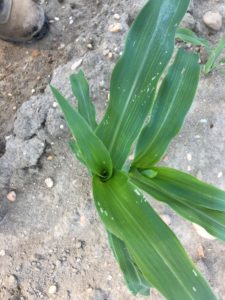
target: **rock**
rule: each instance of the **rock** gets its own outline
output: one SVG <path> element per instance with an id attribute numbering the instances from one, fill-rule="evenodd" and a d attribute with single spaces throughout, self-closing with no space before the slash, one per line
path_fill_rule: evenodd
<path id="1" fill-rule="evenodd" d="M 108 30 L 113 33 L 116 33 L 122 31 L 122 27 L 121 23 L 115 23 L 111 25 L 110 25 Z"/>
<path id="2" fill-rule="evenodd" d="M 10 167 L 14 168 L 15 169 L 20 169 L 27 168 L 32 166 L 36 166 L 38 161 L 40 157 L 43 153 L 45 148 L 45 143 L 40 140 L 39 138 L 35 137 L 31 139 L 25 141 L 15 137 L 11 136 L 10 137 L 7 141 L 6 146 L 6 152 L 4 156 L 8 161 L 10 163 Z"/>
<path id="3" fill-rule="evenodd" d="M 210 28 L 217 31 L 221 29 L 222 25 L 222 17 L 220 13 L 218 12 L 208 11 L 208 12 L 204 14 L 203 19 L 204 23 Z"/>
<path id="4" fill-rule="evenodd" d="M 48 292 L 50 294 L 55 294 L 57 291 L 57 286 L 55 285 L 53 285 L 49 287 Z"/>
<path id="5" fill-rule="evenodd" d="M 66 137 L 69 133 L 68 127 L 67 126 L 65 120 L 62 119 L 62 114 L 60 110 L 55 108 L 50 108 L 50 109 L 47 116 L 46 123 L 47 132 L 49 133 L 52 138 Z"/>
<path id="6" fill-rule="evenodd" d="M 16 276 L 14 275 L 10 275 L 8 278 L 8 282 L 10 287 L 12 288 L 16 288 L 18 285 L 18 281 Z"/>
<path id="7" fill-rule="evenodd" d="M 199 245 L 197 249 L 197 252 L 198 258 L 204 258 L 205 257 L 204 250 L 202 245 Z"/>
<path id="8" fill-rule="evenodd" d="M 3 250 L 0 250 L 0 255 L 1 257 L 5 256 L 6 253 L 5 250 L 1 249 Z"/>
<path id="9" fill-rule="evenodd" d="M 45 183 L 48 188 L 52 188 L 54 186 L 54 182 L 53 181 L 50 177 L 45 179 Z"/>
<path id="10" fill-rule="evenodd" d="M 40 128 L 42 128 L 46 118 L 48 109 L 51 104 L 49 100 L 47 98 L 45 99 L 40 96 L 34 96 L 28 101 L 23 103 L 21 107 L 18 111 L 16 117 L 16 119 L 14 125 L 14 132 L 17 137 L 25 140 L 30 138 L 35 135 Z"/>
<path id="11" fill-rule="evenodd" d="M 17 201 L 16 200 L 16 195 L 15 191 L 12 191 L 8 193 L 7 196 L 8 201 L 13 202 Z"/>
<path id="12" fill-rule="evenodd" d="M 115 20 L 119 20 L 120 19 L 120 15 L 118 14 L 114 14 L 113 17 Z"/>

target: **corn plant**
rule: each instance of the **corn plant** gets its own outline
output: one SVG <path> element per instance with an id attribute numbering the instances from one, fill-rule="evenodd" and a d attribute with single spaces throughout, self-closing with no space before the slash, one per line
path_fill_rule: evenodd
<path id="1" fill-rule="evenodd" d="M 92 177 L 94 203 L 107 232 L 110 247 L 124 275 L 125 282 L 133 294 L 150 295 L 150 287 L 156 287 L 168 300 L 211 300 L 216 298 L 212 291 L 189 257 L 172 231 L 161 219 L 143 195 L 143 191 L 168 205 L 183 217 L 202 226 L 211 234 L 225 241 L 225 192 L 198 180 L 190 175 L 171 168 L 161 167 L 157 165 L 165 153 L 169 144 L 179 131 L 193 100 L 199 80 L 200 68 L 198 55 L 181 49 L 174 55 L 174 43 L 176 30 L 188 7 L 189 0 L 152 0 L 147 2 L 130 29 L 124 51 L 113 71 L 111 78 L 109 105 L 101 122 L 97 124 L 95 117 L 95 109 L 90 96 L 88 83 L 82 70 L 70 77 L 72 88 L 78 104 L 77 108 L 72 107 L 56 88 L 51 87 L 54 95 L 63 112 L 74 139 L 70 143 L 70 147 L 78 159 L 87 167 Z M 134 149 L 134 158 L 131 162 L 128 158 Z"/>

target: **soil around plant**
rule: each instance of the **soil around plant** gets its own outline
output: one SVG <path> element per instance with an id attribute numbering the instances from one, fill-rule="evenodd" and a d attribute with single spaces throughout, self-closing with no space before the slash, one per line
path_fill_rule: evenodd
<path id="1" fill-rule="evenodd" d="M 111 71 L 122 51 L 126 34 L 135 17 L 145 1 L 123 0 L 102 1 L 98 0 L 56 1 L 50 0 L 43 3 L 51 22 L 49 35 L 38 43 L 26 44 L 11 44 L 0 40 L 0 243 L 0 299 L 7 300 L 25 299 L 30 300 L 48 299 L 67 300 L 122 300 L 147 299 L 140 296 L 134 297 L 125 286 L 122 275 L 108 246 L 106 234 L 97 214 L 92 199 L 90 178 L 82 165 L 74 159 L 67 145 L 70 135 L 63 118 L 49 90 L 48 83 L 55 85 L 74 104 L 74 100 L 69 84 L 69 75 L 82 67 L 90 83 L 92 97 L 97 109 L 97 119 L 101 118 L 107 105 Z M 225 190 L 225 163 L 224 159 L 225 143 L 225 94 L 224 75 L 218 70 L 207 76 L 202 77 L 196 98 L 182 130 L 171 145 L 163 161 L 164 165 L 177 168 L 190 173 Z M 149 199 L 162 218 L 174 231 L 192 258 L 209 282 L 219 300 L 225 300 L 225 244 L 219 241 L 203 238 L 191 223 L 183 220 L 166 206 L 154 200 Z M 203 15 L 208 11 L 217 11 L 225 18 L 225 1 L 205 0 L 198 0 L 191 2 L 183 24 L 214 44 L 225 34 L 225 22 L 219 31 L 210 30 L 203 22 Z M 152 289 L 150 300 L 158 300 L 163 299 L 156 290 Z M 111 32 L 114 25 L 118 30 Z"/>

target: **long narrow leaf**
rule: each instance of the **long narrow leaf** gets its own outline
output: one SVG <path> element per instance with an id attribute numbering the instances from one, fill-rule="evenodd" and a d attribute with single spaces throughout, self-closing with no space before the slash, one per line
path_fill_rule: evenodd
<path id="1" fill-rule="evenodd" d="M 154 178 L 145 175 L 141 172 L 135 171 L 130 174 L 133 183 L 156 199 L 165 203 L 166 203 L 174 210 L 183 217 L 189 220 L 194 223 L 198 224 L 205 228 L 209 233 L 222 240 L 225 241 L 225 212 L 207 208 L 200 206 L 195 205 L 195 199 L 199 197 L 199 192 L 198 194 L 196 190 L 196 196 L 193 195 L 193 198 L 189 197 L 184 202 L 183 197 L 177 197 L 177 190 L 173 193 L 164 188 L 164 186 L 161 186 L 159 182 L 157 182 L 157 174 Z M 189 187 L 189 181 L 186 182 L 187 191 Z M 182 195 L 186 195 L 185 190 Z M 189 191 L 186 192 L 189 196 Z"/>
<path id="2" fill-rule="evenodd" d="M 177 55 L 174 63 L 171 67 L 161 86 L 154 105 L 150 121 L 143 130 L 139 138 L 137 145 L 135 157 L 133 164 L 134 165 L 139 168 L 149 168 L 161 159 L 171 141 L 179 131 L 184 121 L 184 119 L 193 101 L 199 80 L 200 66 L 198 63 L 198 55 L 186 52 L 182 49 L 180 49 Z"/>
<path id="3" fill-rule="evenodd" d="M 91 171 L 101 177 L 109 178 L 112 174 L 112 162 L 109 153 L 102 142 L 95 134 L 91 128 L 80 114 L 72 108 L 68 101 L 62 96 L 58 90 L 53 87 L 51 87 L 53 93 L 60 107 L 64 114 L 64 116 L 71 131 L 78 144 L 79 149 L 86 164 Z"/>
<path id="4" fill-rule="evenodd" d="M 187 43 L 191 43 L 192 45 L 201 46 L 205 47 L 209 52 L 209 43 L 206 39 L 202 38 L 200 38 L 191 30 L 187 28 L 178 28 L 176 32 L 176 39 L 180 40 Z"/>
<path id="5" fill-rule="evenodd" d="M 162 167 L 156 167 L 152 169 L 158 174 L 152 180 L 161 190 L 166 192 L 166 193 L 174 198 L 179 200 L 193 205 L 211 209 L 225 212 L 225 191 L 219 189 L 209 184 L 203 182 L 192 176 L 188 174 L 174 169 Z"/>
<path id="6" fill-rule="evenodd" d="M 180 243 L 170 229 L 166 226 L 144 198 L 136 187 L 128 181 L 128 177 L 124 174 L 120 172 L 116 172 L 112 178 L 107 182 L 103 182 L 95 175 L 93 179 L 93 192 L 96 206 L 100 216 L 107 229 L 120 239 L 125 242 L 129 252 L 144 276 L 149 283 L 155 287 L 169 300 L 211 300 L 216 299 L 209 287 L 188 257 Z"/>
<path id="7" fill-rule="evenodd" d="M 213 70 L 216 66 L 216 61 L 217 61 L 219 57 L 222 53 L 225 47 L 225 34 L 222 39 L 219 42 L 216 48 L 212 50 L 206 63 L 204 67 L 204 71 L 206 74 Z"/>
<path id="8" fill-rule="evenodd" d="M 140 271 L 133 261 L 124 242 L 119 239 L 114 235 L 112 233 L 108 232 L 108 237 L 110 246 L 117 261 L 124 275 L 124 278 L 128 287 L 131 292 L 135 295 L 139 294 L 147 296 L 150 295 L 150 288 L 149 284 L 145 279 Z"/>
<path id="9" fill-rule="evenodd" d="M 76 74 L 74 74 L 70 76 L 70 80 L 74 96 L 77 98 L 78 102 L 78 111 L 83 117 L 94 131 L 97 125 L 95 118 L 96 114 L 95 112 L 95 108 L 90 97 L 89 88 L 89 86 L 84 74 L 82 70 L 81 70 Z"/>
<path id="10" fill-rule="evenodd" d="M 97 134 L 103 141 L 109 151 L 110 151 L 115 168 L 121 169 L 130 151 L 131 146 L 137 137 L 152 106 L 158 81 L 161 75 L 171 58 L 174 48 L 174 41 L 176 29 L 184 14 L 189 4 L 189 0 L 159 0 L 155 1 L 149 1 L 138 16 L 129 32 L 124 52 L 121 58 L 118 62 L 112 74 L 110 90 L 110 102 L 106 113 L 100 125 L 97 129 Z"/>

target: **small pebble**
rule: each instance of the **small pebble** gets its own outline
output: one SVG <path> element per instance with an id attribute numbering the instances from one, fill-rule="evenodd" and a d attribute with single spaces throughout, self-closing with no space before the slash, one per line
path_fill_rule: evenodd
<path id="1" fill-rule="evenodd" d="M 82 248 L 82 242 L 81 241 L 77 241 L 75 247 L 78 249 Z"/>
<path id="2" fill-rule="evenodd" d="M 222 17 L 220 13 L 215 11 L 216 12 L 210 11 L 208 11 L 208 12 L 204 14 L 203 19 L 204 23 L 210 28 L 216 31 L 219 31 L 221 29 L 222 25 Z"/>
<path id="3" fill-rule="evenodd" d="M 47 158 L 48 161 L 52 161 L 53 160 L 53 156 L 51 155 L 50 154 Z"/>
<path id="4" fill-rule="evenodd" d="M 108 30 L 113 33 L 116 33 L 121 31 L 122 30 L 122 26 L 121 23 L 116 23 L 111 25 L 110 25 Z"/>
<path id="5" fill-rule="evenodd" d="M 5 250 L 1 249 L 3 250 L 0 250 L 0 255 L 1 257 L 5 256 L 6 253 Z"/>
<path id="6" fill-rule="evenodd" d="M 120 15 L 118 14 L 114 14 L 113 18 L 116 20 L 119 20 L 120 19 Z"/>
<path id="7" fill-rule="evenodd" d="M 223 176 L 223 172 L 219 172 L 217 176 L 219 178 L 221 178 Z"/>
<path id="8" fill-rule="evenodd" d="M 199 245 L 197 249 L 197 254 L 199 258 L 204 258 L 205 257 L 204 250 L 202 245 Z"/>
<path id="9" fill-rule="evenodd" d="M 7 196 L 8 201 L 13 202 L 17 201 L 16 200 L 16 195 L 15 191 L 12 191 L 8 193 Z"/>
<path id="10" fill-rule="evenodd" d="M 191 153 L 188 153 L 187 156 L 187 160 L 190 161 L 192 160 L 192 156 Z"/>
<path id="11" fill-rule="evenodd" d="M 92 48 L 93 50 L 93 46 L 90 42 L 88 45 L 87 43 L 87 48 L 91 50 Z"/>
<path id="12" fill-rule="evenodd" d="M 103 55 L 106 56 L 109 54 L 109 49 L 105 49 L 103 52 Z"/>
<path id="13" fill-rule="evenodd" d="M 55 21 L 59 21 L 60 20 L 59 17 L 55 17 L 54 19 Z"/>
<path id="14" fill-rule="evenodd" d="M 8 281 L 11 288 L 16 288 L 18 285 L 18 281 L 16 276 L 15 275 L 11 275 L 8 277 Z"/>
<path id="15" fill-rule="evenodd" d="M 45 183 L 48 188 L 52 188 L 54 185 L 54 183 L 52 179 L 50 178 L 46 178 L 45 181 Z"/>
<path id="16" fill-rule="evenodd" d="M 49 287 L 48 292 L 50 294 L 55 294 L 57 292 L 57 288 L 56 285 L 53 285 Z"/>
<path id="17" fill-rule="evenodd" d="M 108 280 L 111 281 L 113 277 L 110 275 L 108 275 Z"/>
<path id="18" fill-rule="evenodd" d="M 109 52 L 108 55 L 108 57 L 110 60 L 113 56 L 112 52 Z"/>

